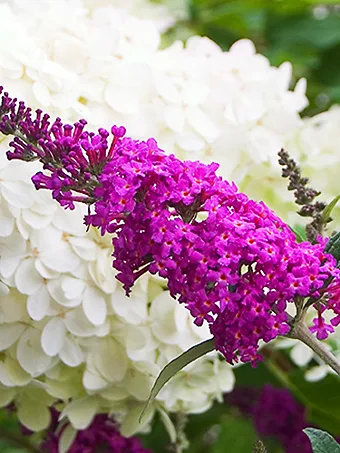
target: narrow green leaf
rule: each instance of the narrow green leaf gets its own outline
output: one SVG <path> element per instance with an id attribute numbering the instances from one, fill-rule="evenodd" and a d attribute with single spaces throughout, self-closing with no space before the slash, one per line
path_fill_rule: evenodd
<path id="1" fill-rule="evenodd" d="M 322 213 L 322 218 L 325 223 L 329 220 L 331 213 L 334 208 L 340 199 L 340 195 L 338 195 L 326 206 Z"/>
<path id="2" fill-rule="evenodd" d="M 295 234 L 297 242 L 300 243 L 306 241 L 306 238 L 303 237 L 303 234 L 305 234 L 305 231 L 301 231 L 301 227 L 299 226 L 292 227 L 290 226 L 291 231 Z M 303 226 L 302 228 L 304 228 Z"/>
<path id="3" fill-rule="evenodd" d="M 190 348 L 179 356 L 167 364 L 159 374 L 151 391 L 148 399 L 140 416 L 139 421 L 141 422 L 146 411 L 150 404 L 151 404 L 165 384 L 179 371 L 192 362 L 215 349 L 214 339 L 212 338 L 196 345 Z"/>
<path id="4" fill-rule="evenodd" d="M 312 428 L 307 428 L 302 431 L 308 436 L 310 441 L 312 445 L 313 453 L 340 453 L 340 446 L 331 435 L 324 431 Z"/>

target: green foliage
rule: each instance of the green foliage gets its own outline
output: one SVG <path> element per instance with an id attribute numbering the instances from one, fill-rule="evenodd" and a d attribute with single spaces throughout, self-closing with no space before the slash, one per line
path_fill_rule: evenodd
<path id="1" fill-rule="evenodd" d="M 340 199 L 340 195 L 338 195 L 326 206 L 322 213 L 322 218 L 325 223 L 327 223 L 329 220 L 332 212 L 336 205 L 339 201 Z"/>
<path id="2" fill-rule="evenodd" d="M 305 227 L 304 227 L 300 225 L 296 225 L 296 226 L 290 228 L 295 235 L 298 243 L 303 242 L 307 240 L 306 234 Z"/>
<path id="3" fill-rule="evenodd" d="M 316 429 L 312 428 L 308 428 L 303 431 L 309 438 L 311 442 L 313 450 L 313 453 L 340 453 L 340 447 L 338 443 L 326 432 Z"/>
<path id="4" fill-rule="evenodd" d="M 224 422 L 219 427 L 220 431 L 216 441 L 211 451 L 213 453 L 226 453 L 226 446 L 234 453 L 243 453 L 247 452 L 251 453 L 255 442 L 257 439 L 257 435 L 252 425 L 251 421 L 244 418 L 239 418 L 230 416 L 226 418 Z"/>

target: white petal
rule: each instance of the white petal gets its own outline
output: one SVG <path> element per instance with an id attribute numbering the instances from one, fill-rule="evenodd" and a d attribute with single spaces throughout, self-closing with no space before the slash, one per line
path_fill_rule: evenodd
<path id="1" fill-rule="evenodd" d="M 165 106 L 164 113 L 166 123 L 169 128 L 176 132 L 180 132 L 183 128 L 185 120 L 184 112 L 182 107 L 180 106 L 168 105 L 170 106 Z"/>
<path id="2" fill-rule="evenodd" d="M 39 258 L 35 260 L 35 267 L 39 274 L 45 279 L 52 279 L 58 277 L 59 273 L 59 272 L 54 271 L 45 266 Z"/>
<path id="3" fill-rule="evenodd" d="M 197 107 L 189 107 L 187 110 L 187 116 L 190 123 L 197 133 L 203 136 L 207 140 L 211 142 L 217 138 L 219 134 L 218 128 L 215 125 L 210 119 L 207 114 L 204 113 L 201 108 Z"/>
<path id="4" fill-rule="evenodd" d="M 96 247 L 94 241 L 90 240 L 89 238 L 77 237 L 70 237 L 69 241 L 73 249 L 77 254 L 79 257 L 85 260 L 90 261 L 94 260 L 96 255 Z"/>
<path id="5" fill-rule="evenodd" d="M 136 370 L 130 370 L 127 375 L 124 379 L 124 385 L 130 394 L 138 400 L 143 401 L 147 400 L 153 383 L 151 378 L 143 373 L 139 372 Z"/>
<path id="6" fill-rule="evenodd" d="M 88 320 L 83 311 L 82 307 L 78 307 L 66 313 L 65 318 L 65 324 L 69 332 L 76 336 L 83 337 L 87 337 L 95 335 L 95 328 Z"/>
<path id="7" fill-rule="evenodd" d="M 30 209 L 26 209 L 22 211 L 22 216 L 24 221 L 31 227 L 35 229 L 40 229 L 46 227 L 51 221 L 52 217 L 50 216 L 43 215 L 34 211 Z"/>
<path id="8" fill-rule="evenodd" d="M 177 141 L 178 145 L 186 151 L 200 151 L 204 149 L 206 145 L 204 140 L 196 134 L 192 133 L 181 134 L 177 139 Z"/>
<path id="9" fill-rule="evenodd" d="M 7 201 L 9 203 L 15 207 L 22 208 L 27 208 L 31 206 L 33 202 L 32 190 L 26 190 L 29 188 L 28 184 L 24 183 L 20 181 L 6 181 L 2 183 L 2 193 L 4 197 Z"/>
<path id="10" fill-rule="evenodd" d="M 86 235 L 86 228 L 83 223 L 83 218 L 86 213 L 86 207 L 82 205 L 78 204 L 74 210 L 72 211 L 59 208 L 56 214 L 53 219 L 53 224 L 60 230 L 69 234 L 80 237 Z"/>
<path id="11" fill-rule="evenodd" d="M 70 425 L 63 430 L 63 431 L 60 437 L 58 447 L 59 448 L 59 452 L 57 453 L 67 453 L 69 450 L 71 446 L 77 435 L 77 430 L 76 430 Z"/>
<path id="12" fill-rule="evenodd" d="M 41 343 L 43 351 L 49 356 L 53 356 L 57 355 L 63 346 L 65 337 L 66 329 L 64 322 L 61 318 L 53 318 L 46 324 L 43 330 L 41 339 Z"/>
<path id="13" fill-rule="evenodd" d="M 19 266 L 15 274 L 15 281 L 17 289 L 22 293 L 27 295 L 31 295 L 37 292 L 41 286 L 43 282 L 41 277 L 35 268 L 34 263 L 32 259 L 25 259 Z"/>
<path id="14" fill-rule="evenodd" d="M 12 344 L 14 344 L 23 332 L 25 330 L 25 326 L 22 324 L 18 323 L 14 323 L 12 324 L 4 324 L 0 325 L 0 351 L 2 351 L 9 348 Z"/>
<path id="15" fill-rule="evenodd" d="M 64 291 L 62 286 L 65 279 L 58 279 L 50 280 L 47 284 L 48 291 L 56 302 L 62 306 L 71 308 L 79 306 L 81 303 L 81 297 L 76 298 L 72 299 L 67 298 Z M 77 280 L 70 277 L 66 277 L 66 279 L 71 279 L 67 281 Z M 80 281 L 81 285 L 84 283 Z"/>
<path id="16" fill-rule="evenodd" d="M 18 409 L 18 417 L 20 421 L 24 426 L 33 431 L 40 431 L 46 429 L 50 423 L 50 411 L 46 405 L 36 400 L 25 398 L 20 402 Z"/>
<path id="17" fill-rule="evenodd" d="M 51 101 L 51 96 L 49 91 L 45 85 L 43 83 L 39 82 L 35 82 L 33 85 L 32 90 L 35 97 L 38 102 L 38 104 L 47 107 L 50 105 Z"/>
<path id="18" fill-rule="evenodd" d="M 301 367 L 306 366 L 312 359 L 314 354 L 312 350 L 309 347 L 302 343 L 297 343 L 292 349 L 290 355 L 294 363 Z"/>
<path id="19" fill-rule="evenodd" d="M 21 261 L 25 255 L 26 249 L 26 242 L 23 238 L 18 232 L 14 232 L 10 237 L 6 239 L 6 243 L 5 246 L 1 252 L 0 259 L 0 271 L 4 278 L 10 277 L 15 271 Z"/>
<path id="20" fill-rule="evenodd" d="M 75 343 L 75 341 L 66 336 L 64 340 L 64 343 L 62 348 L 59 353 L 60 359 L 67 365 L 71 367 L 75 367 L 81 364 L 84 360 L 84 354 L 79 345 Z"/>
<path id="21" fill-rule="evenodd" d="M 317 366 L 313 367 L 306 372 L 305 377 L 307 381 L 311 382 L 315 382 L 323 379 L 327 375 L 330 370 L 329 366 L 322 365 L 321 366 Z"/>
<path id="22" fill-rule="evenodd" d="M 33 320 L 39 321 L 44 318 L 47 313 L 50 303 L 50 296 L 47 290 L 46 285 L 42 285 L 40 289 L 33 295 L 28 296 L 27 301 L 27 309 L 28 313 Z"/>
<path id="23" fill-rule="evenodd" d="M 24 296 L 15 289 L 12 288 L 8 295 L 2 296 L 0 299 L 0 323 L 11 323 L 21 321 L 27 324 L 29 322 L 29 318 L 26 311 L 26 297 Z"/>
<path id="24" fill-rule="evenodd" d="M 254 55 L 255 55 L 256 51 L 255 47 L 252 41 L 248 39 L 241 39 L 237 41 L 230 47 L 229 52 L 232 53 L 238 53 L 244 57 L 250 57 Z"/>
<path id="25" fill-rule="evenodd" d="M 83 306 L 84 312 L 86 316 L 91 323 L 96 326 L 103 324 L 105 321 L 107 313 L 107 308 L 105 300 L 101 291 L 96 288 L 89 287 L 84 291 L 83 302 Z"/>
<path id="26" fill-rule="evenodd" d="M 24 386 L 28 384 L 32 379 L 30 375 L 21 367 L 17 360 L 9 358 L 6 358 L 6 366 L 8 374 L 9 379 L 17 386 Z"/>
<path id="27" fill-rule="evenodd" d="M 121 381 L 124 377 L 126 373 L 127 367 L 127 358 L 123 349 L 121 345 L 117 342 L 111 338 L 104 338 L 100 343 L 98 347 L 96 348 L 94 357 L 95 365 L 101 375 L 106 379 L 111 382 L 116 382 Z"/>
<path id="28" fill-rule="evenodd" d="M 223 392 L 231 392 L 233 389 L 235 385 L 235 376 L 233 371 L 230 365 L 224 361 L 219 363 L 219 365 L 216 376 L 218 381 L 219 389 Z"/>
<path id="29" fill-rule="evenodd" d="M 86 370 L 84 373 L 83 378 L 83 384 L 85 388 L 89 391 L 95 391 L 100 390 L 105 388 L 110 384 L 100 376 L 97 374 L 93 373 L 90 371 Z"/>
<path id="30" fill-rule="evenodd" d="M 140 404 L 131 409 L 130 409 L 120 425 L 120 431 L 123 436 L 128 437 L 132 436 L 138 432 L 141 432 L 146 425 L 151 421 L 154 413 L 154 409 L 153 404 L 148 408 L 143 417 L 142 422 L 139 421 L 141 413 L 142 413 L 144 406 L 143 404 Z"/>
<path id="31" fill-rule="evenodd" d="M 11 401 L 14 397 L 16 393 L 16 389 L 4 387 L 1 387 L 0 390 L 0 406 L 1 408 L 7 406 Z"/>
<path id="32" fill-rule="evenodd" d="M 14 218 L 12 217 L 7 216 L 3 215 L 0 214 L 0 236 L 5 237 L 9 236 L 12 232 L 14 227 Z"/>
<path id="33" fill-rule="evenodd" d="M 134 95 L 134 91 L 129 87 L 119 86 L 119 87 L 115 84 L 109 84 L 105 91 L 105 99 L 112 109 L 122 114 L 135 114 L 138 109 L 138 98 Z"/>
<path id="34" fill-rule="evenodd" d="M 28 328 L 23 334 L 19 340 L 17 350 L 17 358 L 20 364 L 24 370 L 28 372 L 31 376 L 35 377 L 45 372 L 51 363 L 51 357 L 47 356 L 41 348 L 40 333 L 37 329 L 32 328 Z"/>
<path id="35" fill-rule="evenodd" d="M 197 106 L 204 103 L 209 93 L 210 89 L 208 85 L 200 81 L 196 81 L 192 79 L 185 84 L 185 88 L 182 94 L 182 100 L 185 105 L 192 106 Z"/>
<path id="36" fill-rule="evenodd" d="M 92 420 L 96 413 L 98 406 L 98 404 L 96 400 L 92 398 L 84 398 L 84 399 L 72 401 L 70 404 L 68 404 L 62 413 L 61 418 L 67 415 L 74 428 L 83 430 L 87 428 L 91 424 Z"/>
<path id="37" fill-rule="evenodd" d="M 64 292 L 65 297 L 68 299 L 75 299 L 81 297 L 86 285 L 84 281 L 71 277 L 65 277 L 62 282 L 61 286 Z"/>

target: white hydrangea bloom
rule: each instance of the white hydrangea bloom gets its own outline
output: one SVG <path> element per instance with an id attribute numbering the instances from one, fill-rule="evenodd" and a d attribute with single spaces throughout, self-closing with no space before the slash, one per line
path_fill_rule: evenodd
<path id="1" fill-rule="evenodd" d="M 207 38 L 191 37 L 185 47 L 181 41 L 164 50 L 160 50 L 160 24 L 131 15 L 129 8 L 139 13 L 140 3 L 151 8 L 146 2 L 77 0 L 65 1 L 29 0 L 0 4 L 0 80 L 7 90 L 33 107 L 42 107 L 55 116 L 71 122 L 85 116 L 91 128 L 123 123 L 134 138 L 157 137 L 161 147 L 183 158 L 220 161 L 222 175 L 248 187 L 252 184 L 258 189 L 266 170 L 275 166 L 277 152 L 293 135 L 302 122 L 298 113 L 306 104 L 304 80 L 298 82 L 294 91 L 288 90 L 292 69 L 287 62 L 279 68 L 271 67 L 267 59 L 257 53 L 249 40 L 238 41 L 227 53 Z M 35 191 L 30 180 L 39 165 L 5 160 L 7 142 L 0 144 L 0 289 L 3 293 L 0 304 L 0 385 L 6 389 L 0 404 L 5 405 L 11 400 L 22 406 L 30 387 L 40 382 L 44 408 L 57 399 L 64 401 L 64 414 L 77 429 L 87 426 L 96 412 L 104 410 L 116 414 L 125 432 L 130 434 L 139 429 L 138 416 L 155 377 L 167 362 L 191 346 L 209 337 L 208 329 L 195 327 L 187 311 L 165 293 L 161 279 L 142 278 L 127 300 L 111 266 L 111 246 L 109 237 L 102 238 L 96 231 L 86 232 L 82 222 L 83 206 L 71 212 L 65 211 L 50 198 L 50 194 Z M 149 414 L 149 420 L 156 408 L 190 413 L 203 411 L 234 386 L 233 369 L 214 354 L 210 354 L 183 370 L 163 389 Z M 19 411 L 22 422 L 38 430 L 46 422 L 45 418 L 30 422 L 27 409 Z"/>

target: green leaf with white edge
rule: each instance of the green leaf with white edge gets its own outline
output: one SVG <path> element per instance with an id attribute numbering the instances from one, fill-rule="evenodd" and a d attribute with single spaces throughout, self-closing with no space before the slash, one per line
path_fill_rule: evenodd
<path id="1" fill-rule="evenodd" d="M 312 445 L 313 453 L 340 453 L 340 446 L 331 435 L 324 431 L 317 429 L 311 428 L 307 428 L 303 430 L 308 437 Z"/>
<path id="2" fill-rule="evenodd" d="M 338 195 L 326 206 L 322 213 L 322 220 L 326 223 L 329 219 L 332 211 L 340 199 L 340 195 Z"/>
<path id="3" fill-rule="evenodd" d="M 179 356 L 167 364 L 160 373 L 157 378 L 154 385 L 151 390 L 149 397 L 141 414 L 139 421 L 141 422 L 148 407 L 154 400 L 160 391 L 169 380 L 179 371 L 183 369 L 183 368 L 197 359 L 214 350 L 215 346 L 214 339 L 212 338 L 196 345 L 190 348 Z"/>

